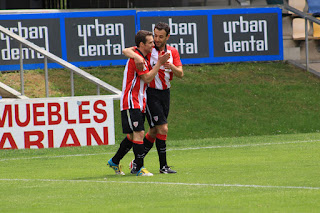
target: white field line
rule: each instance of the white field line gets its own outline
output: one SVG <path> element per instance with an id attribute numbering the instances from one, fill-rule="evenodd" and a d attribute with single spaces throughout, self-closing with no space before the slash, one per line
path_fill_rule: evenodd
<path id="1" fill-rule="evenodd" d="M 251 147 L 262 146 L 277 145 L 294 144 L 302 143 L 306 143 L 319 142 L 320 140 L 307 140 L 305 141 L 298 141 L 280 142 L 268 143 L 252 144 L 248 144 L 234 145 L 216 146 L 198 147 L 179 148 L 172 149 L 168 149 L 167 151 L 178 151 L 189 150 L 206 149 L 210 149 L 227 148 L 234 148 Z"/>
<path id="2" fill-rule="evenodd" d="M 103 153 L 87 154 L 81 154 L 67 155 L 51 156 L 43 156 L 31 157 L 15 158 L 0 159 L 0 163 L 2 161 L 19 160 L 23 160 L 38 159 L 44 159 L 57 158 L 74 157 L 92 156 L 100 155 L 113 154 L 116 152 L 114 152 L 112 153 Z"/>
<path id="3" fill-rule="evenodd" d="M 263 188 L 284 189 L 299 189 L 316 190 L 320 190 L 320 187 L 316 187 L 296 186 L 282 186 L 260 185 L 253 185 L 231 184 L 217 184 L 195 183 L 182 183 L 176 182 L 178 183 L 172 182 L 150 182 L 136 181 L 138 182 L 132 181 L 116 181 L 100 180 L 102 181 L 96 180 L 65 180 L 43 179 L 0 179 L 0 181 L 13 182 L 13 181 L 22 182 L 59 182 L 80 183 L 102 183 L 109 184 L 107 183 L 126 184 L 141 184 L 162 185 L 171 185 L 184 186 L 217 187 L 233 187 L 254 188 Z"/>
<path id="4" fill-rule="evenodd" d="M 319 142 L 320 140 L 307 140 L 303 141 L 299 141 L 279 142 L 275 142 L 252 144 L 231 145 L 219 146 L 215 146 L 197 147 L 179 148 L 175 148 L 167 149 L 167 151 L 181 151 L 190 150 L 209 149 L 214 149 L 229 148 L 233 148 L 252 147 L 262 146 L 279 145 L 291 144 L 308 143 Z M 41 159 L 59 158 L 72 157 L 77 157 L 90 156 L 114 154 L 116 152 L 111 152 L 113 153 L 104 153 L 84 154 L 65 155 L 53 156 L 40 156 L 32 157 L 14 158 L 0 159 L 0 163 L 1 161 L 20 160 Z M 152 150 L 150 151 L 154 151 L 156 150 Z"/>

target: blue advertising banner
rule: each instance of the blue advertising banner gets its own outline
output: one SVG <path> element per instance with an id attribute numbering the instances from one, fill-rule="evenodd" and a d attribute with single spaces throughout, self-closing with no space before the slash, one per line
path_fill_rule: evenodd
<path id="1" fill-rule="evenodd" d="M 258 61 L 283 60 L 283 48 L 282 25 L 282 12 L 280 8 L 249 8 L 246 9 L 215 10 L 211 11 L 212 27 L 212 35 L 214 54 L 212 60 L 213 63 L 217 62 Z"/>
<path id="2" fill-rule="evenodd" d="M 54 54 L 59 57 L 63 57 L 62 56 L 63 47 L 61 41 L 60 28 L 61 26 L 59 17 L 55 14 L 22 14 L 17 15 L 0 15 L 0 25 L 19 35 L 29 41 Z M 19 70 L 19 62 L 20 56 L 19 43 L 0 32 L 0 51 L 1 55 L 0 60 L 0 70 Z M 35 69 L 39 67 L 43 64 L 43 56 L 37 53 L 31 49 L 23 46 L 22 53 L 24 63 L 24 67 L 28 69 Z"/>
<path id="3" fill-rule="evenodd" d="M 180 53 L 183 64 L 215 63 L 253 61 L 283 60 L 282 20 L 282 12 L 280 8 L 247 8 L 245 9 L 198 10 L 182 11 L 147 11 L 137 12 L 137 25 L 138 29 L 152 30 L 154 25 L 160 21 L 168 23 L 171 29 L 170 39 L 168 40 L 168 44 L 175 47 Z"/>
<path id="4" fill-rule="evenodd" d="M 211 48 L 207 48 L 213 44 L 210 28 L 211 22 L 208 18 L 209 10 L 193 10 L 188 11 L 159 11 L 137 12 L 137 25 L 138 29 L 142 29 L 146 30 L 153 31 L 154 25 L 158 22 L 164 22 L 169 24 L 170 28 L 170 39 L 168 40 L 168 44 L 174 47 L 179 51 L 183 64 L 187 64 L 208 63 L 213 54 L 213 52 Z"/>
<path id="5" fill-rule="evenodd" d="M 136 10 L 127 10 L 125 11 L 105 11 L 83 12 L 50 13 L 46 14 L 22 14 L 0 15 L 0 24 L 6 28 L 52 53 L 77 66 L 85 66 L 83 67 L 96 66 L 123 65 L 127 60 L 122 54 L 122 49 L 128 46 L 134 46 L 135 24 L 135 20 Z M 0 35 L 0 70 L 19 70 L 19 44 L 2 33 Z M 23 48 L 23 53 L 24 69 L 30 69 L 43 68 L 43 57 L 32 50 L 28 48 Z M 61 66 L 49 61 L 48 67 L 53 69 Z"/>
<path id="6" fill-rule="evenodd" d="M 135 45 L 134 39 L 135 33 L 135 20 L 136 11 L 132 10 L 128 11 L 114 11 L 94 12 L 78 13 L 75 15 L 71 13 L 64 15 L 64 31 L 66 43 L 65 45 L 67 61 L 77 66 L 85 66 L 83 67 L 95 66 L 124 65 L 127 60 L 121 51 L 126 47 Z"/>
<path id="7" fill-rule="evenodd" d="M 171 29 L 170 37 L 168 44 L 174 47 L 179 51 L 183 64 L 220 63 L 229 62 L 254 61 L 283 60 L 282 19 L 282 12 L 280 8 L 273 7 L 271 8 L 250 8 L 206 10 L 186 10 L 150 11 L 122 10 L 50 13 L 44 14 L 12 14 L 0 15 L 0 24 L 6 28 L 41 47 L 77 66 L 88 67 L 118 65 L 125 65 L 127 60 L 122 53 L 122 49 L 135 45 L 134 40 L 135 33 L 140 29 L 153 31 L 154 25 L 160 21 L 168 23 Z M 0 32 L 0 71 L 9 70 L 19 70 L 19 44 Z M 24 46 L 22 53 L 24 64 L 24 69 L 30 69 L 43 68 L 43 56 Z M 49 68 L 56 68 L 60 66 L 49 61 Z"/>

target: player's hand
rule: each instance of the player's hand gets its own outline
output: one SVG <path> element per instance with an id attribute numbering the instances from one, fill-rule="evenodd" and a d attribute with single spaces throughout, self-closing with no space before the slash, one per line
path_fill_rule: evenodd
<path id="1" fill-rule="evenodd" d="M 168 62 L 167 61 L 164 65 L 165 71 L 167 72 L 171 72 L 172 70 L 172 63 Z"/>
<path id="2" fill-rule="evenodd" d="M 134 60 L 135 64 L 137 69 L 141 71 L 144 69 L 144 59 L 143 58 L 139 56 L 140 57 L 135 57 Z"/>
<path id="3" fill-rule="evenodd" d="M 165 64 L 170 57 L 170 53 L 165 52 L 167 53 L 165 53 L 163 51 L 160 55 L 159 53 L 158 60 L 159 61 L 161 65 Z"/>

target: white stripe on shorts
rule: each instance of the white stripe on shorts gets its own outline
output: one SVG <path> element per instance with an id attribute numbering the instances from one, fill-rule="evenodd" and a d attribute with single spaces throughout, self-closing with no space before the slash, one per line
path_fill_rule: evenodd
<path id="1" fill-rule="evenodd" d="M 151 126 L 154 127 L 155 127 L 155 125 L 152 119 L 152 116 L 148 106 L 147 104 L 146 107 L 147 114 L 149 117 L 151 122 Z"/>
<path id="2" fill-rule="evenodd" d="M 133 128 L 130 115 L 129 110 L 129 109 L 126 110 L 127 114 L 128 122 L 131 130 L 133 131 Z"/>

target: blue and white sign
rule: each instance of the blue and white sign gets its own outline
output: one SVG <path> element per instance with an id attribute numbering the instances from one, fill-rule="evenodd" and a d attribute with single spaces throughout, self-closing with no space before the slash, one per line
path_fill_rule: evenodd
<path id="1" fill-rule="evenodd" d="M 167 43 L 179 51 L 183 64 L 220 63 L 228 62 L 255 61 L 283 60 L 282 19 L 282 12 L 280 8 L 250 8 L 206 10 L 181 10 L 159 11 L 138 11 L 134 10 L 74 12 L 39 14 L 9 14 L 0 16 L 0 24 L 15 33 L 71 63 L 77 66 L 88 67 L 118 65 L 125 65 L 127 60 L 122 53 L 122 49 L 135 45 L 134 38 L 136 31 L 142 29 L 152 31 L 156 23 L 160 21 L 168 23 L 171 29 L 170 38 Z M 0 70 L 19 70 L 20 51 L 18 43 L 0 32 Z M 43 67 L 43 56 L 24 46 L 22 52 L 24 63 L 24 69 L 34 69 Z M 49 68 L 61 67 L 49 61 Z"/>
<path id="2" fill-rule="evenodd" d="M 247 8 L 245 9 L 198 10 L 184 11 L 147 11 L 137 12 L 137 24 L 139 29 L 153 30 L 153 26 L 160 21 L 168 23 L 171 29 L 171 35 L 168 44 L 178 48 L 183 64 L 215 63 L 249 61 L 283 60 L 282 22 L 282 12 L 280 8 Z"/>
<path id="3" fill-rule="evenodd" d="M 283 60 L 283 50 L 282 27 L 282 13 L 280 8 L 251 8 L 249 9 L 241 9 L 219 10 L 211 11 L 212 25 L 213 51 L 214 49 L 213 62 L 253 61 Z"/>
<path id="4" fill-rule="evenodd" d="M 71 12 L 61 13 L 35 14 L 22 14 L 0 15 L 0 24 L 6 28 L 63 59 L 76 65 L 85 67 L 96 66 L 123 65 L 127 59 L 122 55 L 122 51 L 125 47 L 134 45 L 135 25 L 135 18 L 136 12 L 132 10 L 124 11 Z M 19 44 L 2 33 L 0 33 L 0 70 L 19 70 L 19 63 L 20 57 Z M 34 69 L 43 67 L 43 56 L 26 47 L 23 47 L 23 60 L 25 69 Z M 49 68 L 55 68 L 60 66 L 49 61 Z"/>

